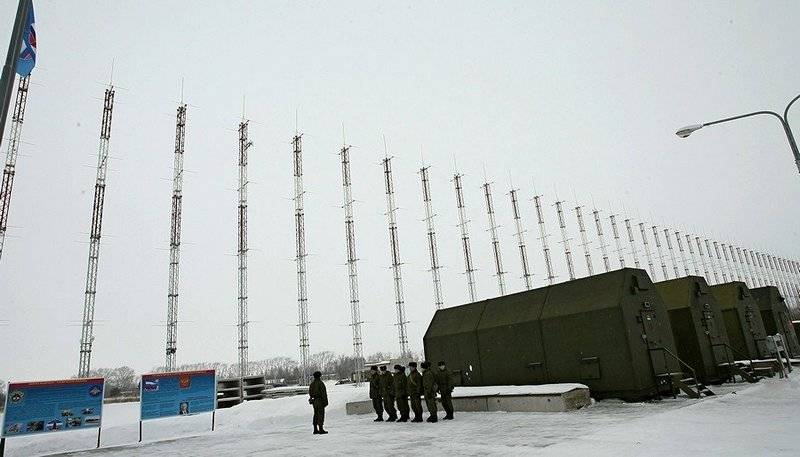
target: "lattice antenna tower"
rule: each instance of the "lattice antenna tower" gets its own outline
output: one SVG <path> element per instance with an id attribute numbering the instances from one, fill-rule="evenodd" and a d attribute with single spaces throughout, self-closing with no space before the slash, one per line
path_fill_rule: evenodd
<path id="1" fill-rule="evenodd" d="M 616 215 L 612 213 L 609 217 L 612 229 L 612 233 L 615 243 L 615 251 L 618 255 L 618 260 L 620 264 L 620 268 L 625 268 L 624 250 L 622 246 L 622 243 L 616 221 Z"/>
<path id="2" fill-rule="evenodd" d="M 724 281 L 727 282 L 724 278 L 724 270 L 722 267 L 722 263 L 719 257 L 719 252 L 715 244 L 713 252 L 711 246 L 708 239 L 705 239 L 704 244 L 705 242 L 706 251 L 708 255 L 710 268 L 713 275 L 714 283 L 719 284 L 719 277 L 717 271 L 718 267 L 721 272 L 722 272 Z M 711 277 L 706 274 L 706 281 L 711 284 Z M 715 259 L 715 252 L 717 257 L 715 261 Z"/>
<path id="3" fill-rule="evenodd" d="M 405 313 L 404 296 L 399 245 L 398 232 L 396 220 L 396 208 L 392 175 L 391 159 L 385 149 L 386 156 L 382 161 L 384 173 L 385 187 L 387 206 L 387 215 L 389 230 L 390 251 L 391 255 L 397 319 L 398 338 L 401 352 L 401 356 L 406 357 L 409 353 L 408 341 L 406 328 L 407 322 Z"/>
<path id="4" fill-rule="evenodd" d="M 605 272 L 609 272 L 611 269 L 609 257 L 608 252 L 608 246 L 605 239 L 604 232 L 600 216 L 600 211 L 594 206 L 592 212 L 594 219 L 597 237 L 600 244 L 599 248 L 601 252 L 604 266 Z"/>
<path id="5" fill-rule="evenodd" d="M 695 256 L 691 235 L 687 233 L 683 236 L 685 236 L 686 243 L 690 256 L 692 266 L 696 276 L 700 276 L 700 271 L 698 267 L 698 262 Z"/>
<path id="6" fill-rule="evenodd" d="M 249 121 L 243 119 L 240 123 L 238 128 L 239 160 L 238 215 L 238 320 L 237 324 L 238 338 L 238 354 L 239 376 L 245 376 L 249 375 L 248 350 L 249 346 L 248 339 L 248 329 L 249 325 L 248 314 L 248 308 L 247 259 L 248 255 L 247 216 L 248 208 L 247 195 L 248 177 L 247 173 L 248 151 L 252 144 L 248 137 Z"/>
<path id="7" fill-rule="evenodd" d="M 763 254 L 760 251 L 755 253 L 758 265 L 765 279 L 765 285 L 772 285 L 773 281 L 765 265 Z"/>
<path id="8" fill-rule="evenodd" d="M 551 285 L 553 284 L 555 277 L 552 264 L 549 245 L 547 239 L 549 235 L 547 234 L 544 217 L 541 204 L 541 195 L 535 195 L 533 198 L 537 217 L 539 232 L 539 238 L 541 242 L 543 254 L 545 261 L 547 276 L 546 281 Z"/>
<path id="9" fill-rule="evenodd" d="M 655 281 L 656 278 L 656 273 L 653 262 L 652 253 L 650 249 L 648 239 L 644 222 L 640 222 L 638 224 L 641 236 L 646 259 L 648 264 L 649 273 Z"/>
<path id="10" fill-rule="evenodd" d="M 522 222 L 518 204 L 517 193 L 518 189 L 511 188 L 509 192 L 513 216 L 515 222 L 516 236 L 518 244 L 518 248 L 523 275 L 522 276 L 526 290 L 530 290 L 532 287 L 532 280 L 533 276 L 530 271 L 527 253 L 527 249 L 524 236 L 525 232 Z"/>
<path id="11" fill-rule="evenodd" d="M 682 237 L 680 231 L 676 230 L 674 233 L 680 255 L 680 259 L 684 269 L 685 276 L 689 276 L 691 275 L 688 262 L 687 261 L 685 250 L 684 250 Z"/>
<path id="12" fill-rule="evenodd" d="M 590 243 L 588 239 L 582 213 L 582 206 L 576 202 L 574 209 L 579 227 L 579 232 L 581 239 L 581 244 L 584 254 L 588 275 L 591 276 L 594 274 L 590 250 L 589 245 Z"/>
<path id="13" fill-rule="evenodd" d="M 788 288 L 784 279 L 781 275 L 777 259 L 773 254 L 769 256 L 771 266 L 775 274 L 777 281 L 779 287 L 783 296 L 788 300 L 790 300 L 790 294 Z"/>
<path id="14" fill-rule="evenodd" d="M 633 232 L 631 223 L 631 219 L 626 216 L 624 221 L 627 234 L 632 257 L 633 257 L 634 263 L 635 268 L 640 268 L 640 263 L 638 255 L 638 251 L 636 246 Z"/>
<path id="15" fill-rule="evenodd" d="M 719 245 L 716 241 L 713 241 L 714 252 L 716 256 L 718 264 L 718 268 L 723 279 L 723 282 L 728 283 L 728 276 L 726 273 L 726 269 L 723 263 L 723 257 L 720 256 Z M 715 282 L 719 284 L 719 279 L 717 275 L 717 270 L 712 268 L 714 274 Z M 711 252 L 709 248 L 709 241 L 707 238 L 705 241 L 707 249 L 710 257 L 712 256 Z M 733 281 L 734 279 L 731 274 L 730 280 Z M 730 268 L 728 264 L 728 270 Z"/>
<path id="16" fill-rule="evenodd" d="M 346 245 L 349 289 L 351 326 L 354 361 L 354 372 L 358 373 L 363 365 L 364 358 L 362 341 L 360 307 L 356 247 L 355 238 L 355 224 L 354 219 L 350 164 L 350 151 L 351 147 L 344 142 L 339 154 L 342 167 L 343 198 L 344 220 L 346 239 Z M 355 380 L 360 383 L 360 376 Z"/>
<path id="17" fill-rule="evenodd" d="M 656 225 L 652 225 L 652 230 L 656 247 L 657 248 L 658 258 L 663 274 L 664 280 L 669 280 L 669 275 L 663 250 L 660 240 L 658 228 Z"/>
<path id="18" fill-rule="evenodd" d="M 430 185 L 428 174 L 429 167 L 423 164 L 419 172 L 421 180 L 423 201 L 424 206 L 430 262 L 430 271 L 432 276 L 434 295 L 434 303 L 437 310 L 443 308 L 443 296 L 441 282 L 440 271 L 441 267 L 439 263 L 437 240 L 434 222 L 435 213 L 433 212 Z"/>
<path id="19" fill-rule="evenodd" d="M 298 333 L 299 339 L 301 384 L 306 385 L 310 384 L 309 362 L 310 350 L 308 297 L 306 281 L 307 275 L 306 257 L 307 257 L 304 222 L 305 218 L 304 207 L 304 195 L 302 145 L 302 133 L 296 132 L 292 139 L 293 151 L 294 200 L 295 206 L 296 244 L 297 294 L 298 306 Z"/>
<path id="20" fill-rule="evenodd" d="M 726 243 L 719 243 L 724 257 L 725 263 L 730 274 L 731 281 L 737 280 L 741 281 L 741 279 L 733 267 L 733 265 L 729 257 L 729 252 Z"/>
<path id="21" fill-rule="evenodd" d="M 503 268 L 502 258 L 498 235 L 498 226 L 496 225 L 494 207 L 491 192 L 491 184 L 487 181 L 482 186 L 484 191 L 485 203 L 487 213 L 487 217 L 489 225 L 488 232 L 489 230 L 495 268 L 495 273 L 498 283 L 499 296 L 505 295 L 505 283 L 504 278 L 505 272 Z"/>
<path id="22" fill-rule="evenodd" d="M 461 181 L 463 175 L 456 172 L 453 177 L 453 181 L 455 189 L 455 193 L 459 219 L 459 227 L 461 235 L 461 241 L 465 266 L 465 275 L 467 279 L 468 291 L 470 302 L 476 302 L 476 290 L 474 274 L 475 270 L 471 254 L 470 237 L 468 227 L 469 220 L 467 220 L 465 203 Z"/>
<path id="23" fill-rule="evenodd" d="M 9 142 L 0 190 L 0 258 L 2 258 L 5 237 L 10 208 L 11 198 L 15 174 L 15 169 L 18 156 L 22 128 L 27 101 L 28 91 L 30 79 L 30 75 L 18 78 L 19 80 L 9 133 Z"/>
<path id="24" fill-rule="evenodd" d="M 101 126 L 95 188 L 90 232 L 88 262 L 82 324 L 78 377 L 87 377 L 90 371 L 92 346 L 94 340 L 93 331 L 98 270 L 105 190 L 106 186 L 107 166 L 110 148 L 110 142 L 114 97 L 115 92 L 113 86 L 109 85 L 105 92 Z"/>
<path id="25" fill-rule="evenodd" d="M 673 272 L 676 278 L 680 278 L 680 274 L 676 257 L 672 242 L 670 236 L 670 232 L 668 228 L 663 229 L 665 239 L 670 257 L 671 264 L 673 268 Z"/>
<path id="26" fill-rule="evenodd" d="M 171 206 L 170 239 L 170 252 L 167 305 L 165 367 L 166 371 L 175 371 L 177 367 L 177 329 L 178 321 L 179 271 L 181 236 L 182 208 L 182 194 L 184 167 L 185 137 L 187 106 L 184 102 L 177 107 L 173 167 L 173 184 Z"/>
<path id="27" fill-rule="evenodd" d="M 567 265 L 569 277 L 570 280 L 575 280 L 575 275 L 573 261 L 569 241 L 572 240 L 568 236 L 562 205 L 565 202 L 558 200 L 557 195 L 556 197 L 557 201 L 555 203 L 559 224 L 562 236 L 562 244 L 564 249 L 564 253 Z"/>

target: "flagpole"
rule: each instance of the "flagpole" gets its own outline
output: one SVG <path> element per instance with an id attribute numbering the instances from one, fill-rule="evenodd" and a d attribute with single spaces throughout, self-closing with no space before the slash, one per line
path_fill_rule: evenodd
<path id="1" fill-rule="evenodd" d="M 2 142 L 7 116 L 10 105 L 11 95 L 13 91 L 13 84 L 15 77 L 16 68 L 23 38 L 22 33 L 24 29 L 28 11 L 31 0 L 19 0 L 18 8 L 7 55 L 6 61 L 2 71 L 2 77 L 0 80 L 0 101 L 2 101 L 2 111 L 0 114 L 0 144 Z"/>

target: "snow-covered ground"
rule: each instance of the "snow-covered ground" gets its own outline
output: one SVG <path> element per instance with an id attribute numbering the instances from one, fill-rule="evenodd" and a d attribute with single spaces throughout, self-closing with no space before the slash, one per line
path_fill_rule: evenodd
<path id="1" fill-rule="evenodd" d="M 65 432 L 51 435 L 8 439 L 7 456 L 49 455 L 61 452 L 67 455 L 154 456 L 327 455 L 383 455 L 390 453 L 430 452 L 434 455 L 469 455 L 628 456 L 722 455 L 729 456 L 800 455 L 800 369 L 788 380 L 768 379 L 754 385 L 737 384 L 714 387 L 719 395 L 698 400 L 680 399 L 648 403 L 625 403 L 618 401 L 602 401 L 582 410 L 564 413 L 457 413 L 456 420 L 436 423 L 374 423 L 371 416 L 345 416 L 345 402 L 366 399 L 366 388 L 328 385 L 330 402 L 326 423 L 329 435 L 312 435 L 311 410 L 305 396 L 257 401 L 217 412 L 217 431 L 210 432 L 210 415 L 174 418 L 144 423 L 144 442 L 138 445 L 138 403 L 106 405 L 104 414 L 103 449 L 82 451 L 93 447 L 96 434 L 83 432 Z"/>

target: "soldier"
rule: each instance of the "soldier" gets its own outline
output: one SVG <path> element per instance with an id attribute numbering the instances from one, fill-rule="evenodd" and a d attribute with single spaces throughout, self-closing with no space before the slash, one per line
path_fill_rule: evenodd
<path id="1" fill-rule="evenodd" d="M 407 422 L 409 418 L 408 389 L 408 381 L 405 372 L 404 367 L 398 364 L 394 366 L 395 373 L 393 375 L 393 386 L 397 408 L 400 413 L 400 417 L 396 422 Z"/>
<path id="2" fill-rule="evenodd" d="M 453 420 L 452 392 L 454 387 L 452 381 L 450 371 L 446 368 L 444 360 L 437 363 L 440 371 L 436 374 L 436 378 L 439 394 L 440 392 L 442 406 L 446 413 L 444 420 Z"/>
<path id="3" fill-rule="evenodd" d="M 386 418 L 388 422 L 395 422 L 397 419 L 396 410 L 394 406 L 394 389 L 392 375 L 388 373 L 386 366 L 380 366 L 380 371 L 381 373 L 379 377 L 380 386 L 380 390 L 384 408 L 390 417 Z"/>
<path id="4" fill-rule="evenodd" d="M 378 417 L 373 421 L 378 422 L 383 421 L 383 401 L 381 396 L 381 392 L 379 374 L 377 366 L 371 366 L 370 370 L 369 393 L 370 398 L 372 401 L 373 407 Z"/>
<path id="5" fill-rule="evenodd" d="M 411 409 L 414 412 L 415 416 L 411 422 L 423 422 L 422 415 L 423 413 L 421 401 L 421 396 L 423 393 L 423 383 L 422 376 L 417 369 L 417 362 L 410 362 L 409 365 L 410 371 L 408 378 L 407 390 L 410 397 Z"/>
<path id="6" fill-rule="evenodd" d="M 313 419 L 314 430 L 312 434 L 327 434 L 328 432 L 323 429 L 324 418 L 325 414 L 325 407 L 328 406 L 328 401 L 326 388 L 321 379 L 321 372 L 317 371 L 312 374 L 314 378 L 309 387 L 309 402 L 313 407 L 314 412 Z"/>
<path id="7" fill-rule="evenodd" d="M 437 387 L 435 375 L 430 368 L 430 362 L 424 361 L 422 364 L 423 373 L 422 377 L 424 397 L 429 413 L 429 418 L 425 421 L 433 423 L 438 422 L 437 410 L 436 395 Z"/>

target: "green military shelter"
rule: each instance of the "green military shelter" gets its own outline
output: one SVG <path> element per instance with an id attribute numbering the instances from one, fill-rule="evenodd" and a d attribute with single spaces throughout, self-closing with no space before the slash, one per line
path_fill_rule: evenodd
<path id="1" fill-rule="evenodd" d="M 715 285 L 710 287 L 712 294 L 720 306 L 730 345 L 734 350 L 734 357 L 739 360 L 746 358 L 755 359 L 765 358 L 769 356 L 765 344 L 766 333 L 759 308 L 750 290 L 744 282 L 735 281 L 728 283 Z"/>
<path id="2" fill-rule="evenodd" d="M 628 268 L 555 285 L 436 311 L 424 337 L 426 359 L 433 361 L 445 360 L 450 369 L 455 371 L 463 385 L 524 385 L 550 383 L 575 382 L 587 385 L 595 398 L 616 397 L 628 400 L 638 400 L 658 395 L 666 377 L 673 377 L 678 369 L 673 339 L 665 306 L 645 271 Z"/>
<path id="3" fill-rule="evenodd" d="M 729 377 L 729 370 L 719 365 L 732 362 L 733 358 L 728 349 L 728 338 L 721 309 L 704 278 L 699 276 L 688 276 L 680 278 L 656 283 L 655 287 L 665 303 L 679 357 L 695 370 L 696 377 L 704 383 L 722 383 Z"/>
<path id="4" fill-rule="evenodd" d="M 759 307 L 764 324 L 765 330 L 768 335 L 773 335 L 778 333 L 782 334 L 787 346 L 787 350 L 792 357 L 800 357 L 800 345 L 792 325 L 788 308 L 782 295 L 777 287 L 773 286 L 762 287 L 751 289 L 754 297 Z"/>

